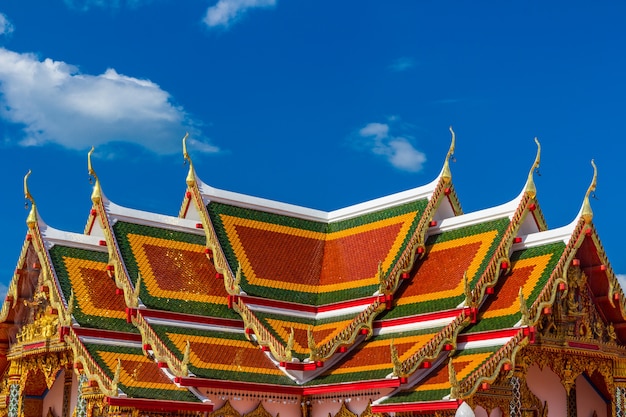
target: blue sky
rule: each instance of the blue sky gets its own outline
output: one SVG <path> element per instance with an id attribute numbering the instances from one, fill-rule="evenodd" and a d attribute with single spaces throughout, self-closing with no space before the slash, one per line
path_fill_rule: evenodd
<path id="1" fill-rule="evenodd" d="M 540 203 L 551 229 L 573 221 L 592 177 L 591 158 L 599 165 L 597 199 L 592 200 L 596 226 L 616 273 L 626 274 L 624 206 L 623 122 L 626 105 L 626 3 L 608 2 L 598 5 L 577 1 L 522 2 L 259 0 L 6 0 L 0 3 L 0 229 L 0 284 L 10 281 L 26 231 L 22 178 L 32 168 L 30 187 L 42 218 L 52 227 L 82 233 L 91 206 L 86 157 L 89 147 L 95 145 L 94 164 L 106 195 L 117 204 L 176 216 L 184 194 L 186 173 L 179 144 L 186 130 L 192 134 L 188 147 L 200 178 L 215 187 L 329 211 L 424 184 L 437 176 L 450 143 L 449 124 L 457 132 L 456 162 L 452 164 L 453 180 L 466 213 L 509 201 L 521 191 L 536 152 L 535 135 L 542 143 L 542 163 L 536 181 Z"/>

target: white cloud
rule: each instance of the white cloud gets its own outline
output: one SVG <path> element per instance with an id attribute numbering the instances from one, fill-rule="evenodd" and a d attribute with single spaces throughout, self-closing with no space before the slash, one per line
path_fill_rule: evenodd
<path id="1" fill-rule="evenodd" d="M 620 285 L 622 288 L 622 290 L 626 291 L 626 274 L 616 274 L 616 276 Z"/>
<path id="2" fill-rule="evenodd" d="M 6 16 L 4 14 L 0 13 L 0 35 L 4 35 L 9 34 L 14 31 L 13 30 L 13 26 Z"/>
<path id="3" fill-rule="evenodd" d="M 204 21 L 209 27 L 227 27 L 242 16 L 246 12 L 250 9 L 255 8 L 261 8 L 272 7 L 276 5 L 276 0 L 219 0 L 215 5 L 208 8 Z"/>
<path id="4" fill-rule="evenodd" d="M 415 148 L 408 137 L 391 135 L 389 125 L 381 123 L 369 123 L 358 131 L 358 136 L 360 140 L 359 147 L 367 149 L 374 154 L 382 156 L 397 169 L 410 172 L 420 172 L 426 160 L 425 154 Z"/>
<path id="5" fill-rule="evenodd" d="M 109 8 L 115 9 L 121 6 L 125 5 L 130 8 L 138 7 L 142 3 L 147 3 L 151 0 L 64 0 L 66 6 L 72 9 L 87 11 L 92 7 Z"/>
<path id="6" fill-rule="evenodd" d="M 413 59 L 409 57 L 402 57 L 395 60 L 389 65 L 389 69 L 395 72 L 400 72 L 408 70 L 416 65 Z"/>
<path id="7" fill-rule="evenodd" d="M 197 138 L 199 134 L 193 122 L 182 108 L 172 103 L 170 95 L 153 82 L 119 74 L 112 68 L 99 75 L 83 74 L 74 66 L 47 58 L 42 61 L 32 54 L 18 53 L 0 47 L 0 114 L 5 120 L 22 126 L 23 135 L 19 140 L 20 145 L 29 146 L 53 143 L 72 149 L 83 149 L 117 141 L 135 143 L 159 154 L 180 152 L 180 140 L 186 129 Z M 215 147 L 205 144 L 204 151 L 217 152 Z"/>

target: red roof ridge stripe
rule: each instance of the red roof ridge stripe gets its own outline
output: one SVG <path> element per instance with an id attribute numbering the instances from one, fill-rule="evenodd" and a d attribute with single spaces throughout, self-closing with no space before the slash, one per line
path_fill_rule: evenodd
<path id="1" fill-rule="evenodd" d="M 468 310 L 466 313 L 469 314 L 469 306 L 464 308 L 440 311 L 411 316 L 385 320 L 375 321 L 373 327 L 378 329 L 382 328 L 399 326 L 402 325 L 418 323 L 446 318 L 454 318 L 460 315 L 464 310 Z"/>
<path id="2" fill-rule="evenodd" d="M 124 332 L 107 330 L 86 328 L 80 327 L 73 327 L 75 334 L 79 337 L 87 337 L 118 340 L 125 341 L 137 342 L 141 342 L 142 338 L 140 334 Z"/>
<path id="3" fill-rule="evenodd" d="M 113 397 L 106 397 L 107 404 L 111 406 L 130 407 L 136 408 L 143 411 L 174 411 L 179 410 L 190 411 L 209 412 L 213 411 L 213 403 L 199 402 L 198 403 L 183 401 L 161 400 L 141 398 Z"/>
<path id="4" fill-rule="evenodd" d="M 238 296 L 252 309 L 254 310 L 253 306 L 272 307 L 295 312 L 315 314 L 339 311 L 347 308 L 359 306 L 367 306 L 377 300 L 379 296 L 374 296 L 345 301 L 319 306 L 314 306 L 285 301 L 268 299 L 259 297 L 244 295 Z"/>
<path id="5" fill-rule="evenodd" d="M 147 319 L 164 319 L 168 320 L 192 323 L 230 327 L 240 328 L 243 329 L 244 325 L 242 320 L 218 318 L 219 317 L 211 317 L 201 316 L 185 313 L 170 312 L 161 310 L 145 309 L 141 308 L 136 311 Z"/>

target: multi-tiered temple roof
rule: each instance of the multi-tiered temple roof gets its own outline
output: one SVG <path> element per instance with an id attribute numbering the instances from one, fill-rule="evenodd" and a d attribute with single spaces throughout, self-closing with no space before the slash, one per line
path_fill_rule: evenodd
<path id="1" fill-rule="evenodd" d="M 595 177 L 578 216 L 567 226 L 548 230 L 539 206 L 532 174 L 539 165 L 539 152 L 520 194 L 510 203 L 471 213 L 463 213 L 454 188 L 448 162 L 454 149 L 454 139 L 440 175 L 427 185 L 329 213 L 215 189 L 200 181 L 185 150 L 190 169 L 179 217 L 151 213 L 118 206 L 106 198 L 89 159 L 90 174 L 96 179 L 84 234 L 56 230 L 43 222 L 25 183 L 32 207 L 23 248 L 0 315 L 0 339 L 7 354 L 0 357 L 0 367 L 11 378 L 10 359 L 49 349 L 52 333 L 59 348 L 70 347 L 73 366 L 110 405 L 134 407 L 143 410 L 212 411 L 214 399 L 225 393 L 294 400 L 366 394 L 373 398 L 371 413 L 450 410 L 515 367 L 516 353 L 548 328 L 556 301 L 579 293 L 565 277 L 570 270 L 584 271 L 595 314 L 581 332 L 593 331 L 599 319 L 604 330 L 589 342 L 589 349 L 621 351 L 621 341 L 626 340 L 626 306 L 624 295 L 608 262 L 594 228 L 588 196 L 595 186 Z"/>

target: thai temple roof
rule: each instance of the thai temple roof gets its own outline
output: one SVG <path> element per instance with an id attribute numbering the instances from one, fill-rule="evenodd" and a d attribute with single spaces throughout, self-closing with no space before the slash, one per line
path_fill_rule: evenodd
<path id="1" fill-rule="evenodd" d="M 0 338 L 7 349 L 19 342 L 24 352 L 39 350 L 37 335 L 45 327 L 26 329 L 34 305 L 47 305 L 47 315 L 59 329 L 59 341 L 70 345 L 77 366 L 113 401 L 170 400 L 187 410 L 207 403 L 207 393 L 216 389 L 307 395 L 381 388 L 387 393 L 372 405 L 372 411 L 433 410 L 457 406 L 457 399 L 475 392 L 514 365 L 517 348 L 530 343 L 557 296 L 568 288 L 562 274 L 575 266 L 586 273 L 598 310 L 615 331 L 605 342 L 626 341 L 626 302 L 595 230 L 588 194 L 595 188 L 595 174 L 578 215 L 567 226 L 547 229 L 532 176 L 539 164 L 540 149 L 517 198 L 502 205 L 464 214 L 453 184 L 449 161 L 454 150 L 454 134 L 440 174 L 430 184 L 334 211 L 326 212 L 217 189 L 201 181 L 184 146 L 184 155 L 190 166 L 179 216 L 152 213 L 119 206 L 105 197 L 106 179 L 98 178 L 89 158 L 89 171 L 96 181 L 84 234 L 58 230 L 44 223 L 25 180 L 25 194 L 31 202 L 27 236 L 0 317 Z M 0 356 L 0 368 L 7 366 L 7 356 Z"/>

